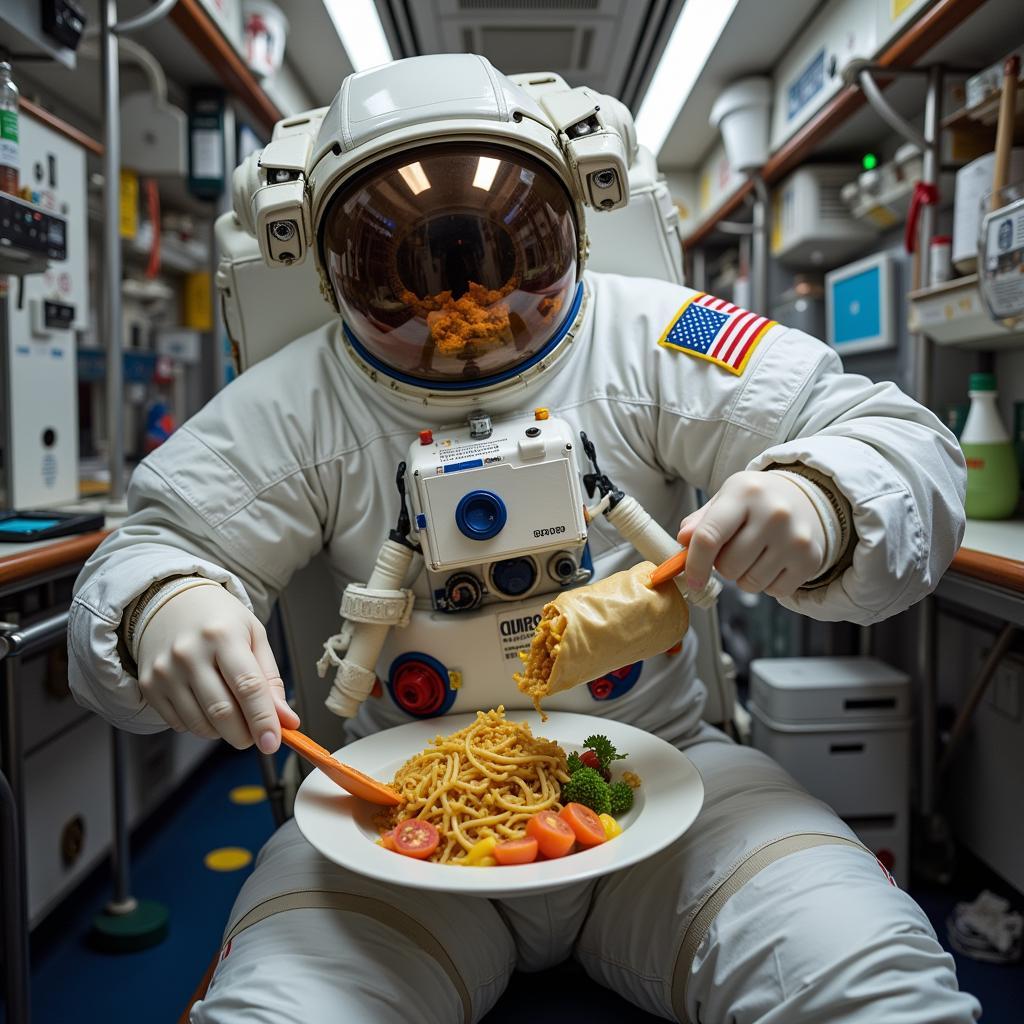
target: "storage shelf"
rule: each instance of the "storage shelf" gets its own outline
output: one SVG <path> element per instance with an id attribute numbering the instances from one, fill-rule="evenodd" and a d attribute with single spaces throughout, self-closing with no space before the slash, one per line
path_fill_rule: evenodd
<path id="1" fill-rule="evenodd" d="M 962 108 L 944 118 L 941 123 L 944 129 L 977 128 L 981 126 L 994 132 L 997 120 L 1000 103 L 1000 94 L 993 94 L 980 104 L 969 108 Z M 1016 123 L 1018 130 L 1024 125 L 1024 82 L 1018 86 L 1016 101 Z"/>
<path id="2" fill-rule="evenodd" d="M 937 344 L 972 349 L 990 350 L 1024 345 L 1024 320 L 1013 328 L 991 318 L 979 291 L 977 273 L 910 292 L 908 298 L 910 309 L 908 326 L 911 331 L 925 334 Z"/>
<path id="3" fill-rule="evenodd" d="M 258 80 L 211 17 L 197 0 L 179 0 L 168 16 L 218 76 L 228 91 L 244 104 L 263 126 L 268 128 L 283 117 L 283 113 L 264 91 Z"/>
<path id="4" fill-rule="evenodd" d="M 761 176 L 767 184 L 774 184 L 807 160 L 819 145 L 867 103 L 859 86 L 847 86 L 772 154 L 761 169 Z M 934 47 L 984 4 L 985 0 L 939 0 L 879 56 L 875 63 L 881 67 L 904 68 L 912 67 Z M 696 245 L 711 236 L 717 223 L 731 214 L 753 189 L 749 181 L 716 211 L 702 222 L 684 241 L 684 248 Z"/>

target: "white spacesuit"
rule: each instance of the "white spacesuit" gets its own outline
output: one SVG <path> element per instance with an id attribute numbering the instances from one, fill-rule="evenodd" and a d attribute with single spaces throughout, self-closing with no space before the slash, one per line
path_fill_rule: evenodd
<path id="1" fill-rule="evenodd" d="M 341 319 L 294 342 L 241 376 L 134 472 L 128 520 L 92 557 L 78 582 L 70 622 L 71 680 L 77 698 L 119 726 L 142 732 L 172 726 L 223 736 L 234 704 L 208 697 L 232 673 L 221 648 L 225 604 L 263 620 L 294 572 L 325 548 L 342 585 L 370 580 L 376 555 L 397 513 L 396 468 L 421 430 L 425 446 L 477 408 L 500 420 L 543 407 L 594 442 L 605 475 L 673 533 L 683 511 L 683 480 L 721 498 L 717 528 L 733 516 L 737 542 L 722 549 L 719 568 L 739 551 L 743 525 L 764 512 L 765 558 L 727 571 L 813 618 L 871 623 L 907 608 L 933 588 L 958 547 L 963 525 L 963 464 L 955 441 L 934 416 L 891 386 L 844 374 L 835 353 L 817 340 L 673 284 L 584 273 L 583 206 L 614 208 L 624 200 L 631 125 L 617 103 L 547 77 L 509 81 L 478 57 L 421 57 L 351 76 L 312 139 L 296 125 L 243 174 L 235 206 L 271 262 L 313 257 Z M 698 821 L 677 844 L 633 869 L 544 896 L 492 902 L 388 887 L 326 862 L 289 823 L 269 841 L 236 903 L 216 976 L 192 1021 L 476 1021 L 488 1012 L 515 968 L 537 970 L 575 955 L 594 978 L 651 1012 L 678 1021 L 967 1022 L 978 1017 L 924 916 L 830 809 L 806 794 L 775 763 L 700 723 L 703 695 L 689 638 L 681 652 L 654 657 L 596 688 L 579 687 L 550 704 L 625 720 L 685 748 L 703 775 L 706 798 Z M 503 664 L 501 621 L 522 620 L 543 587 L 518 564 L 482 581 L 492 600 L 453 615 L 421 575 L 409 633 L 393 629 L 378 674 L 387 684 L 410 642 L 444 619 L 448 653 L 437 696 L 426 655 L 407 687 L 386 686 L 365 701 L 348 730 L 361 736 L 434 708 L 459 667 L 458 708 L 526 705 L 507 672 L 469 673 L 458 652 L 491 645 Z M 587 551 L 597 578 L 638 561 L 635 552 L 600 515 L 589 528 Z M 269 727 L 245 702 L 265 681 L 241 664 L 235 696 L 255 740 Z M 813 545 L 789 527 L 802 513 L 826 522 L 815 558 L 800 562 Z M 255 620 L 244 621 L 260 673 L 277 675 Z"/>

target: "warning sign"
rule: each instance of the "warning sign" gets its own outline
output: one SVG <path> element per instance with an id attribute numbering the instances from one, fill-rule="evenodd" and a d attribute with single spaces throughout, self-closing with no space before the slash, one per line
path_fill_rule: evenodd
<path id="1" fill-rule="evenodd" d="M 529 649 L 535 628 L 541 618 L 540 612 L 532 613 L 526 613 L 520 612 L 497 617 L 499 637 L 503 657 L 507 660 L 519 662 L 518 653 Z"/>

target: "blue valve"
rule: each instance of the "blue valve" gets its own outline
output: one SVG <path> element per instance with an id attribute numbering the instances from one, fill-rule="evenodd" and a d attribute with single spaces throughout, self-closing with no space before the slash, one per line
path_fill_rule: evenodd
<path id="1" fill-rule="evenodd" d="M 495 493 L 485 490 L 474 490 L 464 495 L 458 503 L 455 514 L 456 523 L 460 531 L 470 539 L 481 541 L 489 540 L 498 534 L 505 526 L 507 519 L 507 509 L 501 498 Z"/>

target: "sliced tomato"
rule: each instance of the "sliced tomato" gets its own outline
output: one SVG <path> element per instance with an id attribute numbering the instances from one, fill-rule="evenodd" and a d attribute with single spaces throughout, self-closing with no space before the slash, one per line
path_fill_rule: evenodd
<path id="1" fill-rule="evenodd" d="M 598 815 L 591 809 L 580 803 L 570 803 L 561 810 L 560 818 L 570 827 L 579 843 L 584 846 L 592 846 L 600 844 L 606 841 L 605 829 Z"/>
<path id="2" fill-rule="evenodd" d="M 399 823 L 393 831 L 393 842 L 397 852 L 416 859 L 426 859 L 436 850 L 439 844 L 439 835 L 437 830 L 431 823 L 424 820 L 413 818 Z"/>
<path id="3" fill-rule="evenodd" d="M 378 842 L 384 848 L 391 851 L 396 851 L 394 840 L 394 828 L 381 835 Z"/>
<path id="4" fill-rule="evenodd" d="M 530 863 L 537 859 L 539 848 L 538 840 L 532 836 L 500 842 L 494 849 L 493 856 L 499 865 L 509 865 Z"/>
<path id="5" fill-rule="evenodd" d="M 591 768 L 599 772 L 606 781 L 610 781 L 611 775 L 607 767 L 602 767 L 600 759 L 595 751 L 591 749 L 586 749 L 580 756 L 580 760 L 583 765 Z"/>
<path id="6" fill-rule="evenodd" d="M 525 829 L 529 837 L 536 839 L 540 852 L 549 858 L 558 858 L 570 853 L 575 841 L 575 834 L 568 824 L 559 818 L 558 814 L 551 810 L 537 812 L 529 820 Z"/>

